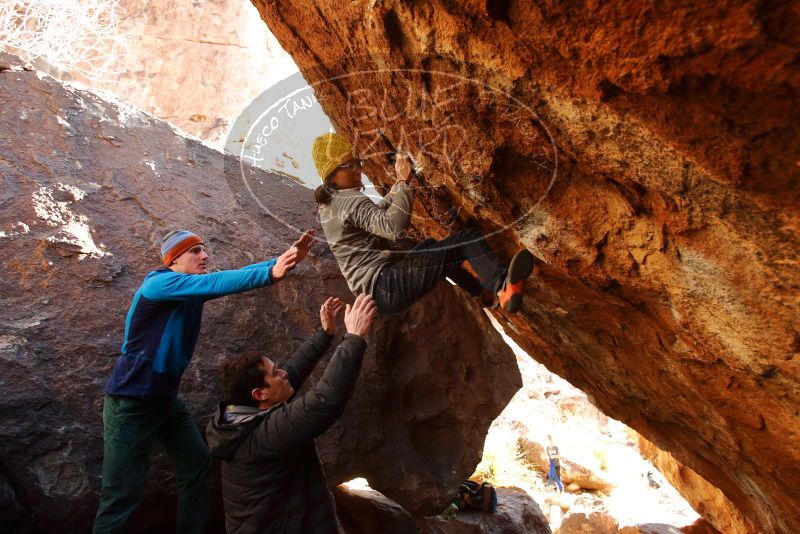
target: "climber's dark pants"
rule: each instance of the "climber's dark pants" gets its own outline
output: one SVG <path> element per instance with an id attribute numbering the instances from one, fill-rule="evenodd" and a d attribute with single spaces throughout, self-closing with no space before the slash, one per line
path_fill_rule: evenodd
<path id="1" fill-rule="evenodd" d="M 480 296 L 483 289 L 495 294 L 504 281 L 507 269 L 477 230 L 470 229 L 456 233 L 440 241 L 428 239 L 406 253 L 400 261 L 384 266 L 377 275 L 373 293 L 379 312 L 389 314 L 402 312 L 419 300 L 441 280 L 447 277 L 474 296 Z M 460 266 L 464 261 L 468 261 L 481 279 L 477 281 L 470 273 Z"/>
<path id="2" fill-rule="evenodd" d="M 94 525 L 94 534 L 125 532 L 128 519 L 143 499 L 149 466 L 149 456 L 157 439 L 162 443 L 174 462 L 177 474 L 178 504 L 177 532 L 182 533 L 203 533 L 206 527 L 210 502 L 210 453 L 202 438 L 198 427 L 181 400 L 142 400 L 106 395 L 104 403 L 103 417 L 104 429 L 104 453 L 100 503 Z"/>

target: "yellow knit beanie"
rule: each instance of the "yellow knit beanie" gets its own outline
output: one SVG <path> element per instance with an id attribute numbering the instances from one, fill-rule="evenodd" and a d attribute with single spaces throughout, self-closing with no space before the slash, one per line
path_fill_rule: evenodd
<path id="1" fill-rule="evenodd" d="M 334 133 L 327 133 L 317 137 L 313 142 L 312 151 L 312 156 L 317 170 L 323 182 L 328 175 L 333 172 L 336 168 L 353 158 L 352 147 L 350 143 L 341 135 Z"/>

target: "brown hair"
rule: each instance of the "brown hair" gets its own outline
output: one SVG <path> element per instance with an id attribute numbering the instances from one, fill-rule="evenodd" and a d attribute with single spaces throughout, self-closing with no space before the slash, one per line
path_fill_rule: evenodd
<path id="1" fill-rule="evenodd" d="M 316 188 L 314 192 L 314 198 L 318 205 L 326 205 L 331 202 L 333 191 L 337 188 L 333 182 L 334 169 L 323 181 L 322 185 Z"/>
<path id="2" fill-rule="evenodd" d="M 251 392 L 254 388 L 268 387 L 264 379 L 264 371 L 262 357 L 262 353 L 255 351 L 247 351 L 234 358 L 223 363 L 221 371 L 223 395 L 225 402 L 228 404 L 258 407 L 258 401 L 252 397 Z"/>
<path id="3" fill-rule="evenodd" d="M 314 198 L 317 204 L 324 205 L 329 204 L 332 198 L 331 190 L 327 185 L 323 184 L 316 188 L 314 192 Z"/>

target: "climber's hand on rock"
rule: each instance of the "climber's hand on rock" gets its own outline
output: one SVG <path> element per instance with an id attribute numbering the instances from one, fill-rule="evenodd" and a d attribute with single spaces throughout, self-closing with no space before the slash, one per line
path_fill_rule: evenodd
<path id="1" fill-rule="evenodd" d="M 411 171 L 412 167 L 410 158 L 406 155 L 398 152 L 395 159 L 395 169 L 396 177 L 397 181 L 400 181 L 408 183 L 408 181 L 411 176 Z"/>

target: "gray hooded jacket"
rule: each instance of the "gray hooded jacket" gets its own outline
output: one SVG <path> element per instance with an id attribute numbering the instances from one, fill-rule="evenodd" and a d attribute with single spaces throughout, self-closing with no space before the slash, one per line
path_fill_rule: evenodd
<path id="1" fill-rule="evenodd" d="M 398 181 L 377 205 L 358 189 L 333 190 L 330 204 L 319 205 L 320 221 L 329 245 L 351 290 L 355 294 L 366 293 L 372 295 L 375 278 L 382 267 L 391 262 L 391 255 L 388 250 L 390 246 L 404 235 L 410 220 L 413 202 L 413 189 L 404 182 Z"/>

